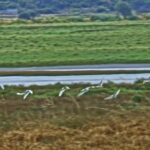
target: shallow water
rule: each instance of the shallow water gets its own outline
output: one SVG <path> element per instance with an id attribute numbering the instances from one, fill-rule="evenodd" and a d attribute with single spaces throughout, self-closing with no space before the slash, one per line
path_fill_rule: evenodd
<path id="1" fill-rule="evenodd" d="M 111 81 L 118 84 L 121 83 L 134 83 L 136 80 L 144 78 L 144 79 L 148 79 L 150 77 L 150 73 L 142 73 L 140 74 L 120 74 L 102 75 L 81 75 L 63 76 L 0 76 L 0 84 L 7 85 L 21 85 L 25 86 L 36 85 L 46 85 L 59 83 L 64 84 L 83 83 L 81 84 L 89 83 L 94 84 L 98 83 L 102 80 L 105 82 Z"/>

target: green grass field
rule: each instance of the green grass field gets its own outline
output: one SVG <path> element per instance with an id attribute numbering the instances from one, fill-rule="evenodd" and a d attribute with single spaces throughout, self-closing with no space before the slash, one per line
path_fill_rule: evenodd
<path id="1" fill-rule="evenodd" d="M 49 24 L 24 24 L 0 25 L 0 66 L 28 66 L 61 65 L 84 64 L 116 63 L 150 63 L 150 21 L 123 21 L 121 22 L 114 22 L 100 23 L 96 22 L 92 23 L 71 23 Z"/>

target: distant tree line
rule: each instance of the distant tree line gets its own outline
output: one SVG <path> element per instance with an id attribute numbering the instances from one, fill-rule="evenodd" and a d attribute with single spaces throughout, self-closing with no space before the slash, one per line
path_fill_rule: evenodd
<path id="1" fill-rule="evenodd" d="M 107 13 L 116 11 L 120 14 L 125 17 L 129 15 L 132 15 L 132 11 L 141 12 L 150 12 L 150 0 L 0 0 L 0 10 L 11 9 L 17 9 L 19 14 L 19 17 L 22 18 L 26 19 L 30 19 L 41 14 L 55 14 L 72 12 L 75 13 L 84 13 L 89 12 L 102 13 L 106 12 Z"/>

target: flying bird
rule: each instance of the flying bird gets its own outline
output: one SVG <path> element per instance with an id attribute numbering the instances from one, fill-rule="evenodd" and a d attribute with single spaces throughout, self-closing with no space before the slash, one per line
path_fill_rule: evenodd
<path id="1" fill-rule="evenodd" d="M 33 91 L 31 90 L 27 90 L 21 93 L 18 92 L 17 95 L 23 95 L 23 100 L 24 100 L 31 94 L 33 94 Z"/>
<path id="2" fill-rule="evenodd" d="M 150 80 L 144 80 L 143 83 L 144 84 L 150 83 Z"/>
<path id="3" fill-rule="evenodd" d="M 109 96 L 105 98 L 105 100 L 109 100 L 116 99 L 120 93 L 121 90 L 120 89 L 112 95 Z"/>
<path id="4" fill-rule="evenodd" d="M 60 91 L 58 96 L 60 97 L 66 92 L 64 91 L 70 90 L 70 87 L 66 86 L 62 88 L 61 91 Z"/>
<path id="5" fill-rule="evenodd" d="M 79 97 L 83 95 L 89 91 L 91 87 L 87 87 L 83 89 L 82 89 L 78 95 L 76 96 Z"/>
<path id="6" fill-rule="evenodd" d="M 79 94 L 78 93 L 77 97 L 83 96 L 85 93 L 89 92 L 90 89 L 99 88 L 103 87 L 103 81 L 101 79 L 101 83 L 100 81 L 99 85 L 87 87 L 81 90 Z"/>

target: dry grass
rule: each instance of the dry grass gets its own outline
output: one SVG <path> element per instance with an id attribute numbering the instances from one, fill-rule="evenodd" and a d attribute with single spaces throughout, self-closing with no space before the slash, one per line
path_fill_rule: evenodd
<path id="1" fill-rule="evenodd" d="M 63 150 L 61 149 L 68 150 L 148 150 L 150 146 L 150 120 L 147 118 L 150 112 L 141 112 L 136 115 L 137 112 L 132 112 L 122 116 L 113 115 L 105 118 L 101 118 L 101 120 L 97 121 L 94 119 L 87 124 L 86 124 L 81 128 L 74 129 L 72 128 L 62 127 L 55 125 L 53 125 L 47 122 L 38 122 L 38 124 L 34 122 L 30 122 L 22 123 L 20 128 L 16 130 L 12 130 L 4 133 L 0 133 L 0 146 L 1 144 L 0 150 L 41 150 Z"/>

